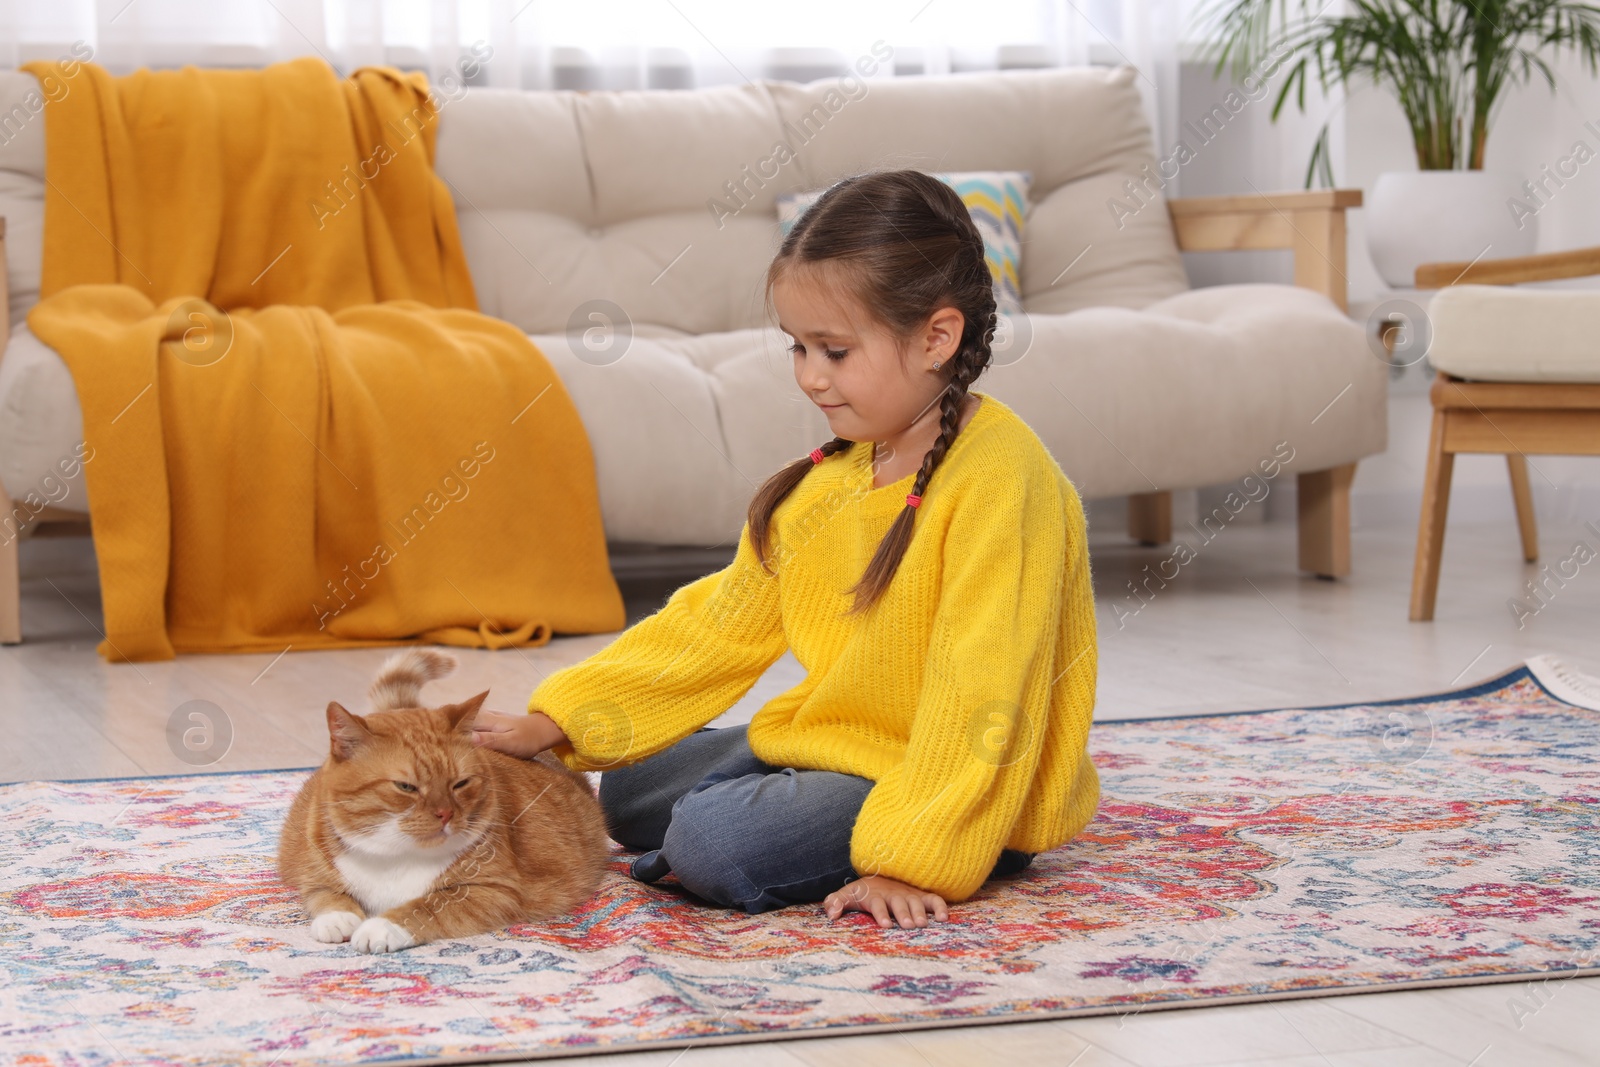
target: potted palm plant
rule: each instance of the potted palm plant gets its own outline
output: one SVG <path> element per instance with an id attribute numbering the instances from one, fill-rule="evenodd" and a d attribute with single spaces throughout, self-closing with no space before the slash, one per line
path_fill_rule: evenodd
<path id="1" fill-rule="evenodd" d="M 1293 53 L 1271 114 L 1275 121 L 1292 93 L 1304 113 L 1306 84 L 1314 74 L 1322 89 L 1369 80 L 1395 97 L 1410 128 L 1418 171 L 1382 173 L 1366 199 L 1369 251 L 1380 274 L 1394 287 L 1410 288 L 1419 262 L 1475 259 L 1492 250 L 1496 258 L 1533 252 L 1540 195 L 1520 173 L 1483 170 L 1488 133 L 1507 89 L 1541 75 L 1554 92 L 1557 78 L 1546 59 L 1570 50 L 1594 73 L 1600 56 L 1600 6 L 1563 0 L 1347 0 L 1337 14 L 1332 0 L 1214 0 L 1198 12 L 1218 75 L 1228 68 L 1237 80 L 1269 54 Z M 1313 147 L 1305 181 L 1333 184 L 1326 122 Z"/>

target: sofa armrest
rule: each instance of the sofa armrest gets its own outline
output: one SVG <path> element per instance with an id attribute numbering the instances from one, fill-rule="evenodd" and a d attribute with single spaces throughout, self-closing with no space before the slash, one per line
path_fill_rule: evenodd
<path id="1" fill-rule="evenodd" d="M 1457 284 L 1479 284 L 1504 285 L 1590 276 L 1600 274 L 1600 246 L 1535 255 L 1463 262 L 1438 262 L 1422 264 L 1415 269 L 1414 284 L 1417 289 L 1435 289 Z"/>
<path id="2" fill-rule="evenodd" d="M 1358 189 L 1333 189 L 1236 196 L 1177 198 L 1167 203 L 1179 249 L 1183 251 L 1290 249 L 1294 254 L 1294 284 L 1321 292 L 1342 310 L 1348 311 L 1346 264 L 1346 209 L 1361 206 L 1363 193 Z"/>

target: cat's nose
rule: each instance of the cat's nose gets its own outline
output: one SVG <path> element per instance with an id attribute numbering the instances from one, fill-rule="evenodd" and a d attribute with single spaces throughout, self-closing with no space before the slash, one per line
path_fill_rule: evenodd
<path id="1" fill-rule="evenodd" d="M 451 811 L 448 809 L 440 809 L 436 811 L 436 815 L 440 819 L 442 824 L 448 822 L 451 816 Z"/>

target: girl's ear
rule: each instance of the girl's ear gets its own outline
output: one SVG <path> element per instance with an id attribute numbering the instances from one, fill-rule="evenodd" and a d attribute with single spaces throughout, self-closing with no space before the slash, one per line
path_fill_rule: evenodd
<path id="1" fill-rule="evenodd" d="M 931 370 L 931 363 L 935 361 L 946 363 L 958 351 L 965 324 L 965 315 L 955 307 L 946 306 L 936 309 L 930 317 L 925 332 L 925 349 L 923 356 L 926 368 Z"/>

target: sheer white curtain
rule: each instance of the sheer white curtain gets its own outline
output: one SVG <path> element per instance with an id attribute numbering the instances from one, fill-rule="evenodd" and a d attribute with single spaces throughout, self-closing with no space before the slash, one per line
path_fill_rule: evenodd
<path id="1" fill-rule="evenodd" d="M 79 41 L 93 50 L 93 59 L 118 74 L 144 66 L 255 66 L 303 55 L 320 55 L 342 73 L 370 63 L 425 70 L 442 95 L 476 85 L 529 88 L 688 88 L 769 78 L 801 81 L 846 74 L 862 56 L 878 60 L 873 78 L 992 69 L 1128 63 L 1140 69 L 1139 84 L 1159 149 L 1176 141 L 1179 45 L 1194 0 L 772 0 L 179 0 L 0 0 L 0 67 L 65 54 Z"/>

